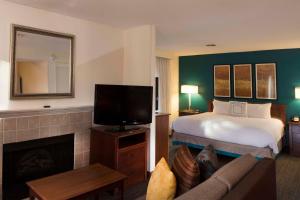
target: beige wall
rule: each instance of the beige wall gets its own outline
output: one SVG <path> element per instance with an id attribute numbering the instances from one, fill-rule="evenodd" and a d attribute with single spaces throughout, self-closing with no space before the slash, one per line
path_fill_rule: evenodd
<path id="1" fill-rule="evenodd" d="M 22 85 L 23 93 L 25 94 L 46 93 L 48 92 L 48 62 L 44 61 L 19 61 L 18 63 L 17 61 L 18 75 L 18 80 L 21 76 L 22 80 Z M 20 88 L 20 85 L 17 86 Z M 20 91 L 19 88 L 18 91 Z"/>
<path id="2" fill-rule="evenodd" d="M 50 105 L 53 107 L 63 107 L 89 105 L 93 105 L 94 87 L 94 83 L 99 83 L 118 84 L 122 83 L 123 75 L 123 33 L 121 30 L 87 21 L 61 15 L 8 2 L 0 0 L 0 47 L 1 51 L 0 56 L 0 111 L 3 110 L 29 109 L 42 108 L 43 105 Z M 27 100 L 23 101 L 13 101 L 9 100 L 10 76 L 10 29 L 12 23 L 65 33 L 70 33 L 76 35 L 75 56 L 75 94 L 76 98 L 72 99 L 36 100 L 32 101 Z"/>
<path id="3" fill-rule="evenodd" d="M 143 26 L 137 27 L 130 29 L 124 31 L 124 59 L 123 80 L 123 84 L 141 85 L 150 86 L 154 86 L 155 76 L 155 67 L 156 63 L 155 56 L 155 27 L 151 25 L 147 25 Z M 153 116 L 152 123 L 150 126 L 150 134 L 148 139 L 149 143 L 149 147 L 148 151 L 149 155 L 148 170 L 151 171 L 155 168 L 155 123 L 154 108 L 153 110 Z"/>
<path id="4" fill-rule="evenodd" d="M 152 85 L 152 68 L 153 62 L 154 57 L 152 48 L 154 48 L 155 44 L 155 38 L 153 38 L 155 34 L 154 30 L 154 26 L 147 25 L 143 26 L 137 27 L 131 29 L 125 30 L 123 40 L 124 38 L 124 61 L 123 82 L 124 84 L 147 85 Z"/>

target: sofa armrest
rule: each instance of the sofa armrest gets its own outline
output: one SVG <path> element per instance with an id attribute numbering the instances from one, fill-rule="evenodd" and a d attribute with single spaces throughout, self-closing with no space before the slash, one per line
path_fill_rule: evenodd
<path id="1" fill-rule="evenodd" d="M 225 195 L 222 199 L 227 200 L 246 200 L 261 199 L 276 200 L 276 169 L 275 160 L 267 158 L 264 158 L 256 164 L 248 174 L 241 180 L 239 182 L 230 192 Z"/>

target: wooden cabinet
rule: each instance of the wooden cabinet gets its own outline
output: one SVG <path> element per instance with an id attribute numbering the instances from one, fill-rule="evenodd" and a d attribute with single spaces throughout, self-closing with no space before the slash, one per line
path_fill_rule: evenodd
<path id="1" fill-rule="evenodd" d="M 100 163 L 109 167 L 117 170 L 123 173 L 129 177 L 125 182 L 125 186 L 133 185 L 139 182 L 146 180 L 147 176 L 147 136 L 149 132 L 149 128 L 139 128 L 131 130 L 119 132 L 111 131 L 108 130 L 104 127 L 93 127 L 91 135 L 91 143 L 90 164 Z"/>
<path id="2" fill-rule="evenodd" d="M 190 115 L 200 114 L 201 112 L 198 110 L 183 110 L 179 111 L 179 116 L 183 116 Z"/>
<path id="3" fill-rule="evenodd" d="M 290 154 L 296 156 L 300 156 L 300 123 L 298 122 L 289 122 L 289 140 L 290 150 Z"/>
<path id="4" fill-rule="evenodd" d="M 169 115 L 171 114 L 161 113 L 157 113 L 156 116 L 156 159 L 155 158 L 156 162 L 154 163 L 158 163 L 161 158 L 164 157 L 168 163 L 169 155 Z"/>

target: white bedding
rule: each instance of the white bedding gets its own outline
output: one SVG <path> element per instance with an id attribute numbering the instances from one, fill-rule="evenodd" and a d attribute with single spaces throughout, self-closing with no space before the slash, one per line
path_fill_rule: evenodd
<path id="1" fill-rule="evenodd" d="M 273 118 L 267 119 L 258 118 L 236 117 L 226 115 L 216 114 L 211 112 L 201 113 L 203 114 L 185 116 L 177 118 L 173 123 L 172 127 L 174 131 L 178 132 L 221 141 L 240 144 L 245 145 L 249 145 L 257 147 L 270 147 L 275 154 L 279 153 L 279 149 L 277 144 L 283 136 L 284 130 L 284 125 L 282 121 L 278 119 Z"/>

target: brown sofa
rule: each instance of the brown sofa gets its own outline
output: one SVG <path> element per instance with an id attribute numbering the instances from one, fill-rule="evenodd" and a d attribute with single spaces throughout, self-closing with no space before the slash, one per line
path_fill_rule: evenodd
<path id="1" fill-rule="evenodd" d="M 239 182 L 234 188 L 223 197 L 224 200 L 251 200 L 256 199 L 273 200 L 277 200 L 276 181 L 276 176 L 275 161 L 274 159 L 264 158 L 257 163 Z"/>
<path id="2" fill-rule="evenodd" d="M 275 164 L 275 160 L 266 158 L 256 161 L 255 158 L 249 155 L 245 155 L 230 162 L 213 174 L 213 176 L 204 182 L 200 184 L 184 194 L 176 198 L 176 200 L 216 200 L 220 199 L 227 200 L 250 200 L 257 199 L 272 200 L 276 200 L 276 181 Z M 138 200 L 145 199 L 145 197 L 142 197 Z"/>

